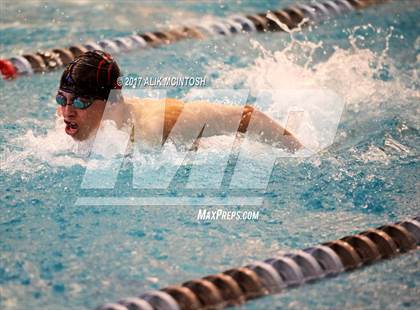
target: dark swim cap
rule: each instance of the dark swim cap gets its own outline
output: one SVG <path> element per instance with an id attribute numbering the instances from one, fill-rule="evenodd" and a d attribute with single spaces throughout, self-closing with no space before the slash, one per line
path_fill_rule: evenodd
<path id="1" fill-rule="evenodd" d="M 108 98 L 111 90 L 113 89 L 121 89 L 117 82 L 118 79 L 121 75 L 119 67 L 111 55 L 99 50 L 94 50 L 83 53 L 67 65 L 61 77 L 59 89 L 81 97 L 91 97 L 106 100 L 115 101 L 120 98 Z M 121 97 L 120 91 L 118 90 L 116 94 Z"/>

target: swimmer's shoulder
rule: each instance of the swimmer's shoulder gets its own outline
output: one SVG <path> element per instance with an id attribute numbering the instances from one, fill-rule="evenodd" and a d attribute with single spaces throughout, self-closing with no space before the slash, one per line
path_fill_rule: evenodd
<path id="1" fill-rule="evenodd" d="M 124 102 L 130 110 L 133 115 L 137 118 L 144 117 L 148 118 L 161 113 L 163 110 L 167 114 L 175 111 L 178 113 L 183 110 L 184 104 L 181 100 L 170 98 L 155 99 L 143 98 L 125 98 Z"/>
<path id="2" fill-rule="evenodd" d="M 124 103 L 128 105 L 133 107 L 148 108 L 152 108 L 158 106 L 165 105 L 168 107 L 176 106 L 177 107 L 182 107 L 184 104 L 184 102 L 180 100 L 172 98 L 153 99 L 147 98 L 137 98 L 133 97 L 135 98 L 124 98 Z"/>
<path id="3" fill-rule="evenodd" d="M 182 111 L 183 102 L 179 100 L 170 98 L 156 99 L 130 98 L 125 98 L 124 102 L 129 109 L 135 126 L 135 134 L 133 139 L 137 140 L 137 139 L 150 146 L 159 146 L 162 141 L 162 127 L 163 123 L 176 118 L 171 116 L 179 115 L 179 112 Z"/>

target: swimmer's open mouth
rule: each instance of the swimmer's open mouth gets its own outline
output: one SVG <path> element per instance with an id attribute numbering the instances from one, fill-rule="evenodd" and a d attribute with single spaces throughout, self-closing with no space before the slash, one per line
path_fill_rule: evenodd
<path id="1" fill-rule="evenodd" d="M 78 132 L 79 128 L 78 124 L 75 122 L 64 120 L 65 124 L 66 124 L 65 131 L 68 135 L 73 136 Z"/>

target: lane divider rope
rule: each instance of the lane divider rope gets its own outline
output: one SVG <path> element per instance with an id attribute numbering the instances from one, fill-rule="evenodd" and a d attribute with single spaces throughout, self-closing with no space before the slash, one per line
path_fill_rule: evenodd
<path id="1" fill-rule="evenodd" d="M 248 300 L 279 293 L 286 289 L 317 281 L 323 278 L 337 275 L 345 271 L 349 271 L 385 259 L 420 248 L 420 216 L 393 224 L 384 225 L 376 229 L 371 229 L 305 249 L 286 253 L 282 252 L 276 257 L 261 261 L 253 262 L 243 267 L 233 268 L 214 275 L 188 281 L 181 284 L 167 287 L 160 290 L 150 291 L 136 297 L 122 299 L 116 303 L 108 303 L 100 306 L 95 310 L 184 310 L 221 309 L 232 306 L 240 306 Z"/>
<path id="2" fill-rule="evenodd" d="M 22 76 L 52 71 L 62 67 L 71 62 L 74 58 L 87 51 L 96 49 L 106 51 L 112 54 L 124 53 L 149 47 L 156 47 L 177 42 L 186 39 L 202 39 L 206 37 L 223 36 L 252 32 L 285 31 L 282 27 L 269 16 L 273 14 L 281 23 L 286 25 L 290 30 L 299 26 L 327 19 L 336 15 L 350 12 L 356 9 L 362 9 L 371 5 L 387 1 L 388 0 L 322 0 L 306 4 L 293 6 L 282 10 L 274 10 L 263 13 L 243 15 L 237 14 L 223 18 L 217 18 L 203 22 L 187 24 L 161 31 L 141 33 L 127 36 L 101 40 L 97 42 L 89 41 L 83 44 L 71 46 L 67 48 L 55 48 L 49 51 L 24 54 L 6 59 L 0 59 L 0 70 L 4 78 L 10 80 Z"/>

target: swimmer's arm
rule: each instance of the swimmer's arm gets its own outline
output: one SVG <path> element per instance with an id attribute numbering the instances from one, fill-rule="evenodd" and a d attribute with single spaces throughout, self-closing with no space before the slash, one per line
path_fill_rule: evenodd
<path id="1" fill-rule="evenodd" d="M 235 106 L 218 104 L 200 103 L 190 103 L 197 106 L 191 106 L 191 111 L 197 110 L 197 112 L 192 114 L 190 118 L 209 125 L 204 132 L 204 136 L 208 136 L 233 133 L 237 132 L 244 133 L 246 132 L 258 141 L 278 147 L 286 147 L 289 151 L 294 152 L 301 148 L 301 144 L 293 134 L 286 130 L 273 119 L 262 112 L 248 105 L 244 106 Z M 238 125 L 238 115 L 241 115 L 241 119 Z"/>
<path id="2" fill-rule="evenodd" d="M 277 123 L 278 122 L 269 116 L 253 107 L 249 105 L 245 106 L 240 125 L 238 131 L 243 133 L 247 132 L 257 140 L 278 147 L 286 147 L 289 151 L 294 152 L 302 148 L 302 144 L 298 140 L 292 133 Z M 250 126 L 246 126 L 249 122 Z"/>

